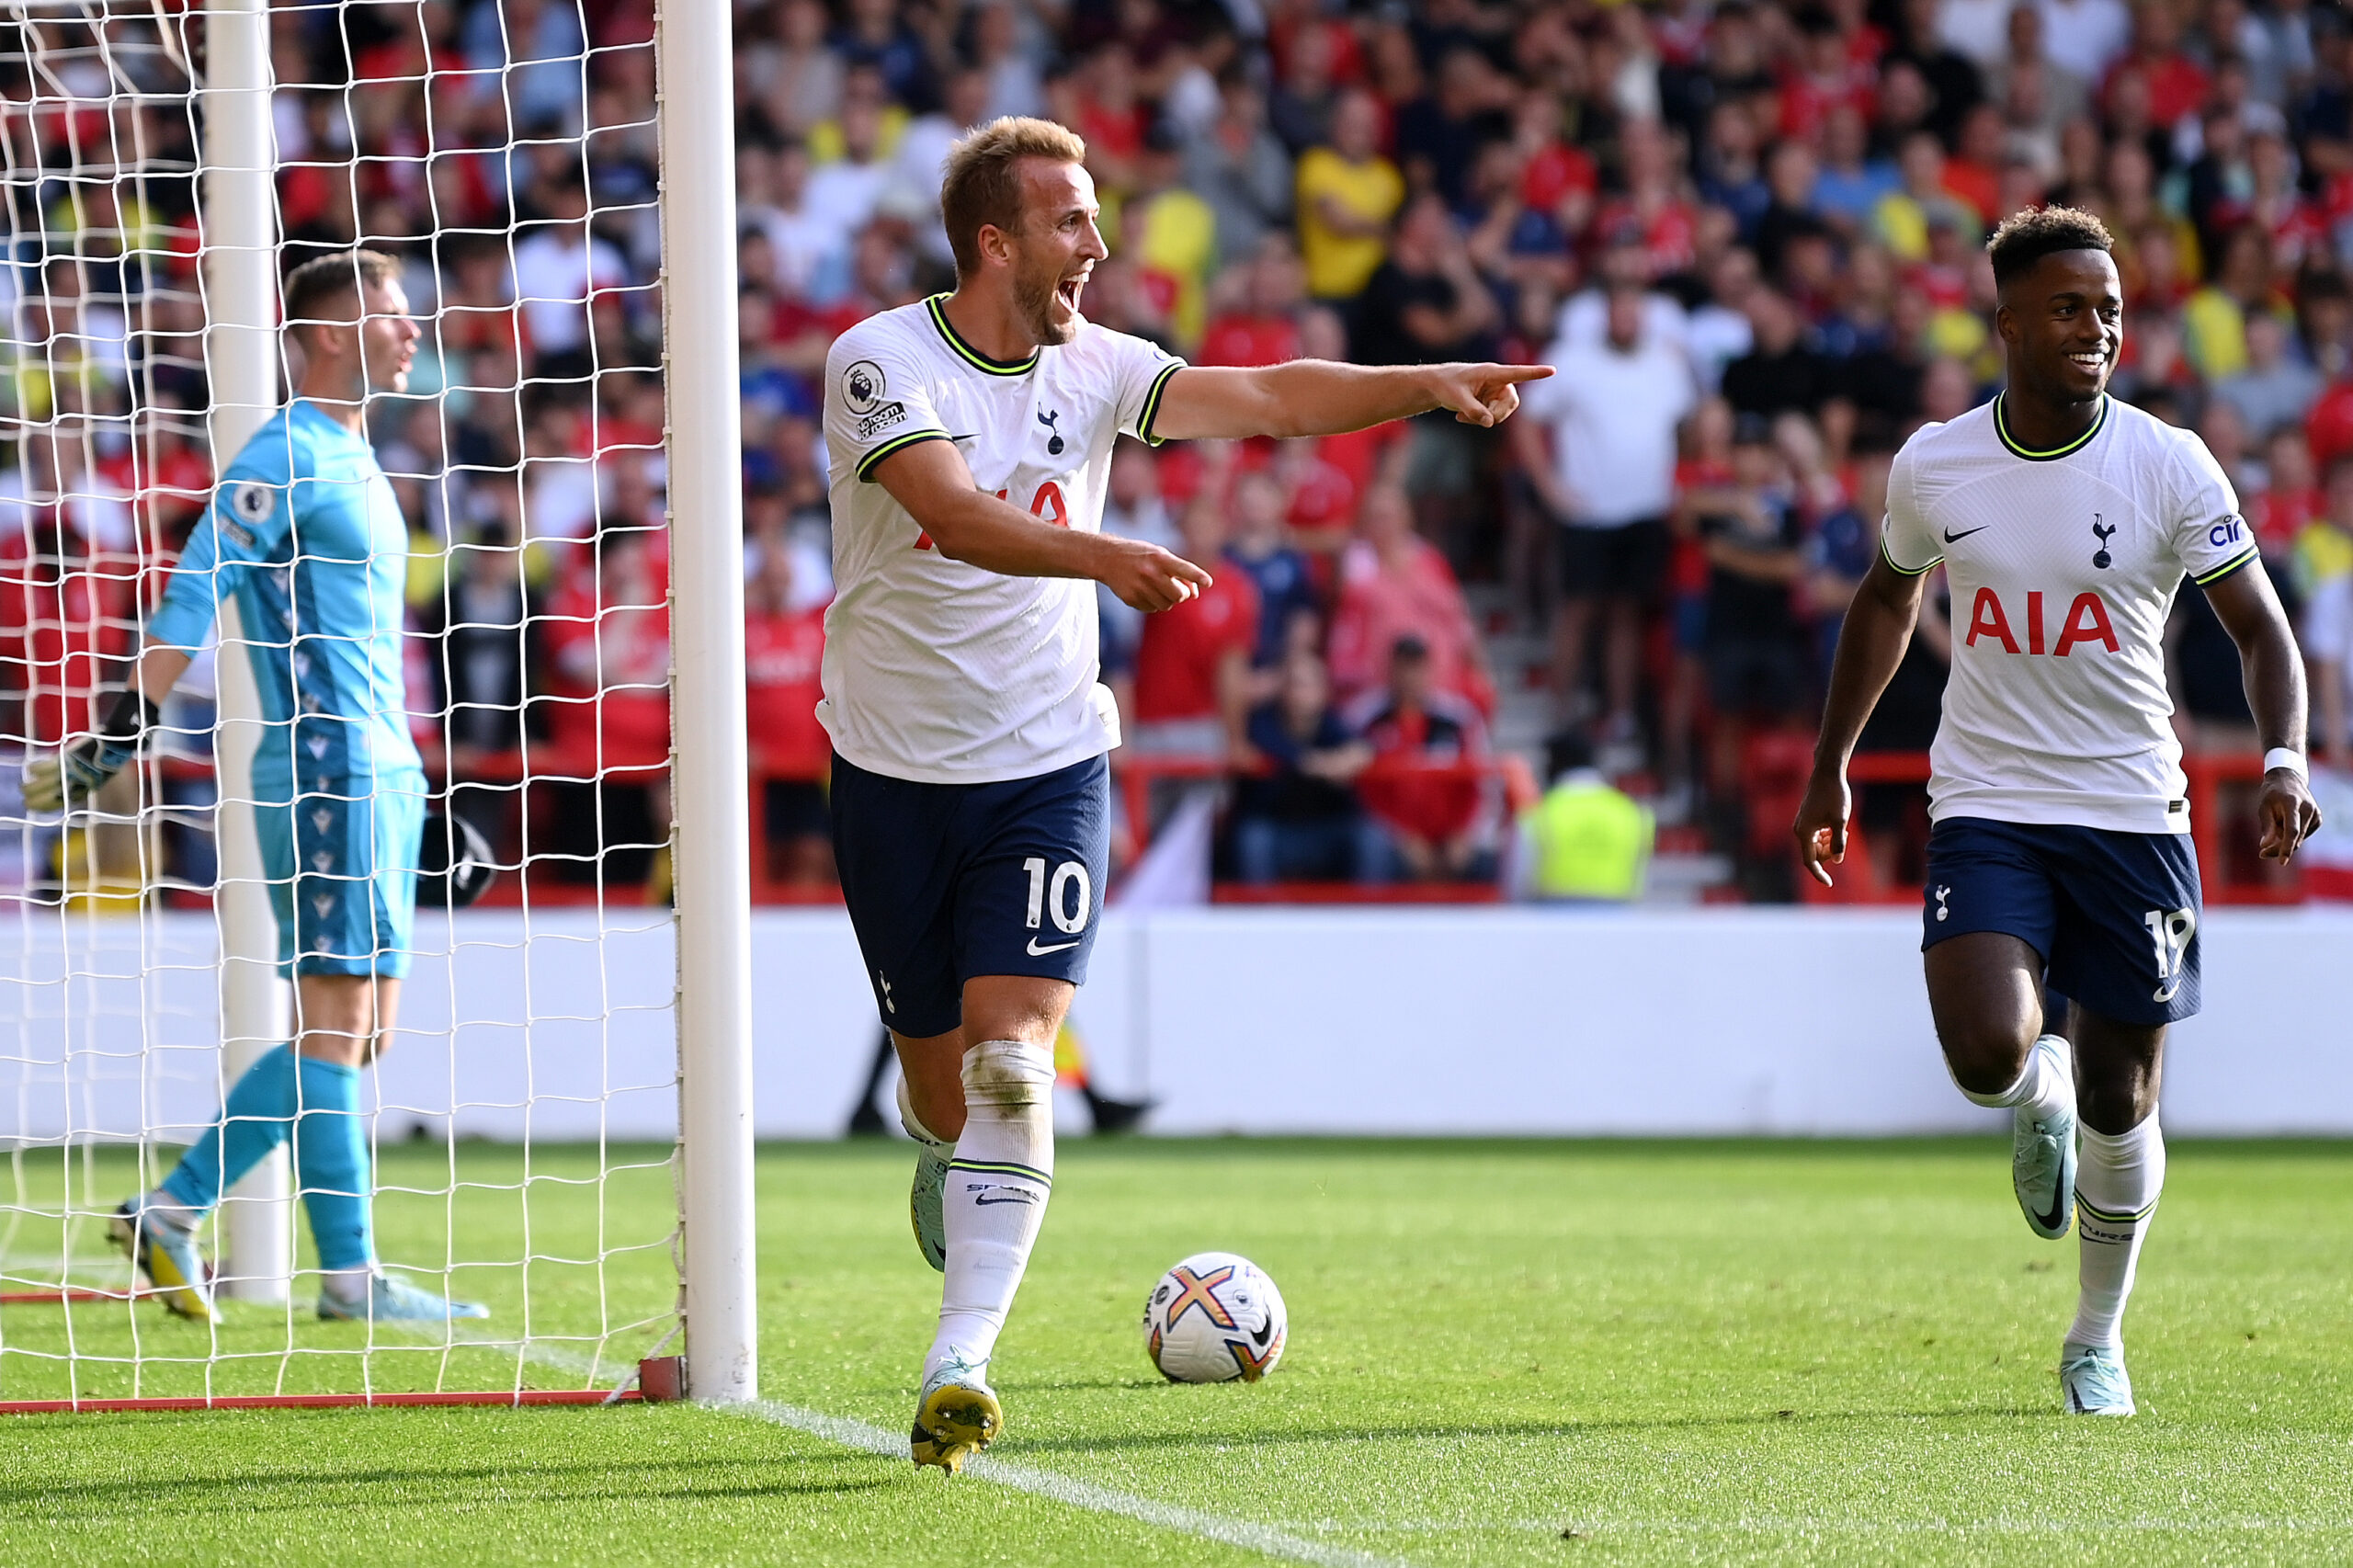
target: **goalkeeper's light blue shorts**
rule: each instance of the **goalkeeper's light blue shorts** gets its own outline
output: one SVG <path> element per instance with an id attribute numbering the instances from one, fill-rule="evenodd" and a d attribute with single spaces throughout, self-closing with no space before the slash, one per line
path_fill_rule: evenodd
<path id="1" fill-rule="evenodd" d="M 264 801 L 255 806 L 256 825 L 278 927 L 279 967 L 287 974 L 336 974 L 396 978 L 407 974 L 413 945 L 416 869 L 427 801 L 427 783 L 421 770 L 379 775 L 313 778 L 290 803 Z"/>

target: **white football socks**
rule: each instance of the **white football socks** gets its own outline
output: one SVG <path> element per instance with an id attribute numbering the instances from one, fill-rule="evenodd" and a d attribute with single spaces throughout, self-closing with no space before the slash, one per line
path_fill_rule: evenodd
<path id="1" fill-rule="evenodd" d="M 2059 1037 L 2044 1035 L 2031 1047 L 2018 1079 L 2008 1087 L 1990 1096 L 1962 1088 L 1961 1093 L 1973 1103 L 1991 1108 L 2025 1109 L 2033 1119 L 2043 1119 L 2053 1111 L 2073 1107 L 2075 1088 L 2069 1073 L 2062 1070 L 2062 1063 L 2070 1060 L 2067 1051 L 2046 1049 L 2044 1042 Z"/>
<path id="2" fill-rule="evenodd" d="M 2157 1115 L 2154 1112 L 2142 1123 L 2122 1134 L 2104 1134 L 2082 1126 L 2076 1199 L 2076 1222 L 2080 1240 L 2079 1307 L 2066 1343 L 2111 1347 L 2120 1346 L 2120 1320 L 2134 1280 L 2139 1251 L 2162 1187 L 2167 1158 Z"/>
<path id="3" fill-rule="evenodd" d="M 944 1208 L 947 1261 L 938 1333 L 925 1363 L 926 1381 L 950 1358 L 975 1368 L 986 1363 L 1000 1334 L 1039 1232 L 1051 1185 L 1053 1062 L 1051 1047 L 1002 1040 L 979 1042 L 967 1051 L 961 1068 L 968 1118 L 949 1168 Z"/>

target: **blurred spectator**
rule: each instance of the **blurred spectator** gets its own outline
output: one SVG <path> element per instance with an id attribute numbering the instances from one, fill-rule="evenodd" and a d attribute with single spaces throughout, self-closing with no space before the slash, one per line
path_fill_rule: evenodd
<path id="1" fill-rule="evenodd" d="M 1245 730 L 1251 767 L 1236 783 L 1232 834 L 1239 879 L 1258 885 L 1280 881 L 1373 881 L 1383 880 L 1388 856 L 1385 839 L 1361 805 L 1351 785 L 1372 759 L 1372 747 L 1353 734 L 1332 702 L 1329 680 L 1320 659 L 1302 652 L 1282 661 L 1274 695 L 1251 710 Z"/>
<path id="2" fill-rule="evenodd" d="M 1137 659 L 1133 714 L 1125 739 L 1140 754 L 1219 761 L 1237 756 L 1246 710 L 1248 670 L 1258 631 L 1258 595 L 1247 572 L 1213 570 L 1213 585 L 1173 608 L 1145 617 Z M 1222 502 L 1205 494 L 1188 506 L 1183 514 L 1181 553 L 1195 562 L 1218 562 L 1225 543 L 1228 528 Z"/>
<path id="3" fill-rule="evenodd" d="M 1362 507 L 1359 539 L 1348 547 L 1340 564 L 1342 582 L 1330 640 L 1331 674 L 1345 699 L 1352 699 L 1387 676 L 1389 650 L 1400 640 L 1410 638 L 1422 650 L 1428 680 L 1438 690 L 1482 707 L 1493 703 L 1493 680 L 1459 583 L 1441 552 L 1414 531 L 1410 505 L 1397 486 L 1383 483 L 1368 494 Z"/>
<path id="4" fill-rule="evenodd" d="M 1358 789 L 1368 809 L 1385 829 L 1405 875 L 1415 881 L 1476 881 L 1494 874 L 1494 856 L 1483 840 L 1484 790 L 1473 766 L 1485 758 L 1484 729 L 1478 714 L 1466 701 L 1437 687 L 1430 650 L 1416 636 L 1400 636 L 1387 651 L 1386 685 L 1357 703 L 1357 730 L 1370 745 L 1374 760 L 1358 777 Z"/>
<path id="5" fill-rule="evenodd" d="M 1244 71 L 1233 69 L 1221 85 L 1221 113 L 1217 122 L 1186 147 L 1184 183 L 1206 201 L 1214 214 L 1218 265 L 1230 267 L 1256 256 L 1269 234 L 1286 231 L 1294 202 L 1292 158 L 1267 123 L 1266 100 Z"/>
<path id="6" fill-rule="evenodd" d="M 822 694 L 821 669 L 824 640 L 824 608 L 799 604 L 795 591 L 793 551 L 779 538 L 763 542 L 756 574 L 747 585 L 745 641 L 746 695 L 755 769 L 764 776 L 762 801 L 769 877 L 787 883 L 823 884 L 832 881 L 831 831 L 824 788 L 831 741 L 814 715 Z"/>
<path id="7" fill-rule="evenodd" d="M 1840 390 L 1835 367 L 1804 341 L 1804 321 L 1789 299 L 1768 289 L 1758 289 L 1749 297 L 1749 314 L 1754 333 L 1753 348 L 1724 366 L 1721 391 L 1736 413 L 1769 416 L 1790 411 L 1814 413 Z"/>
<path id="8" fill-rule="evenodd" d="M 1546 744 L 1548 789 L 1520 822 L 1514 881 L 1522 895 L 1543 903 L 1627 903 L 1643 896 L 1656 827 L 1651 809 L 1613 787 L 1595 766 L 1594 749 L 1584 734 L 1571 730 L 1553 736 Z"/>
<path id="9" fill-rule="evenodd" d="M 1721 787 L 1738 778 L 1738 741 L 1751 722 L 1779 720 L 1802 711 L 1812 690 L 1791 595 L 1801 570 L 1802 520 L 1769 426 L 1761 417 L 1747 414 L 1735 426 L 1730 484 L 1694 498 L 1691 511 L 1710 564 L 1705 644 L 1710 699 L 1720 722 L 1716 777 Z"/>
<path id="10" fill-rule="evenodd" d="M 2250 314 L 2272 309 L 2268 241 L 2260 229 L 2245 224 L 2224 236 L 2212 281 L 2196 290 L 2184 304 L 2182 312 L 2188 360 L 2202 378 L 2223 380 L 2249 368 L 2245 326 Z"/>
<path id="11" fill-rule="evenodd" d="M 1621 283 L 1608 294 L 1605 340 L 1595 347 L 1561 344 L 1549 354 L 1557 374 L 1525 387 L 1524 416 L 1511 426 L 1526 473 L 1560 527 L 1553 539 L 1560 567 L 1562 601 L 1554 625 L 1552 676 L 1555 707 L 1564 718 L 1578 718 L 1587 643 L 1598 618 L 1604 631 L 1605 735 L 1624 742 L 1634 734 L 1643 617 L 1657 595 L 1667 555 L 1666 515 L 1672 500 L 1677 426 L 1695 403 L 1690 369 L 1679 350 L 1643 335 L 1643 295 Z"/>
<path id="12" fill-rule="evenodd" d="M 2109 67 L 2123 52 L 2131 34 L 2131 13 L 2125 0 L 2035 0 L 2043 23 L 2040 33 L 2048 59 L 2084 82 L 2105 82 Z"/>
<path id="13" fill-rule="evenodd" d="M 1194 362 L 1207 366 L 1256 367 L 1278 364 L 1302 356 L 1303 350 L 1299 318 L 1304 297 L 1303 270 L 1287 237 L 1270 234 L 1261 242 L 1256 254 L 1235 265 L 1224 276 L 1235 285 L 1227 291 L 1236 297 L 1209 323 Z"/>
<path id="14" fill-rule="evenodd" d="M 2321 375 L 2309 365 L 2289 357 L 2290 328 L 2277 316 L 2266 311 L 2245 321 L 2245 368 L 2215 382 L 2214 396 L 2235 410 L 2252 438 L 2264 442 L 2283 426 L 2300 426 L 2325 383 Z"/>
<path id="15" fill-rule="evenodd" d="M 1813 198 L 1814 208 L 1848 237 L 1862 233 L 1872 222 L 1881 201 L 1898 191 L 1903 182 L 1892 159 L 1872 155 L 1864 111 L 1851 101 L 1832 107 L 1824 122 L 1823 144 Z"/>
<path id="16" fill-rule="evenodd" d="M 1182 184 L 1181 151 L 1172 132 L 1157 126 L 1146 135 L 1136 162 L 1137 185 L 1121 210 L 1122 250 L 1138 267 L 1159 297 L 1157 302 L 1177 346 L 1188 351 L 1199 343 L 1205 322 L 1207 277 L 1218 256 L 1215 211 L 1202 197 Z"/>
<path id="17" fill-rule="evenodd" d="M 1312 147 L 1300 157 L 1296 176 L 1299 234 L 1309 291 L 1318 299 L 1345 300 L 1359 293 L 1386 256 L 1388 226 L 1406 193 L 1397 167 L 1378 152 L 1380 108 L 1370 93 L 1350 90 L 1339 98 L 1332 113 L 1328 143 Z"/>
<path id="18" fill-rule="evenodd" d="M 1271 670 L 1280 664 L 1294 637 L 1293 628 L 1303 619 L 1306 622 L 1305 640 L 1311 646 L 1320 640 L 1319 605 L 1307 560 L 1286 542 L 1285 499 L 1280 484 L 1267 472 L 1244 474 L 1235 482 L 1233 500 L 1234 529 L 1224 560 L 1249 577 L 1257 595 L 1258 617 L 1252 657 L 1255 665 Z"/>
<path id="19" fill-rule="evenodd" d="M 534 619 L 522 575 L 522 553 L 511 532 L 495 521 L 448 551 L 444 592 L 435 597 L 418 629 L 427 636 L 442 638 L 438 672 L 448 714 L 446 734 L 452 767 L 467 770 L 496 754 L 517 751 L 524 741 L 528 675 L 537 667 L 540 626 Z"/>
<path id="20" fill-rule="evenodd" d="M 1494 295 L 1472 265 L 1468 247 L 1446 206 L 1436 195 L 1423 195 L 1410 202 L 1400 218 L 1389 256 L 1374 269 L 1356 302 L 1350 357 L 1358 363 L 1381 365 L 1486 358 L 1501 317 Z"/>
<path id="21" fill-rule="evenodd" d="M 515 287 L 530 350 L 542 374 L 584 379 L 590 371 L 590 302 L 599 290 L 620 288 L 630 279 L 626 261 L 609 243 L 590 234 L 588 194 L 577 169 L 569 165 L 531 192 L 531 199 L 540 215 L 518 229 L 514 253 Z M 549 7 L 549 15 L 569 7 Z"/>
<path id="22" fill-rule="evenodd" d="M 843 56 L 826 45 L 828 21 L 822 0 L 784 0 L 773 12 L 775 30 L 773 40 L 755 40 L 739 54 L 739 64 L 769 121 L 780 131 L 796 137 L 838 113 L 846 65 Z"/>

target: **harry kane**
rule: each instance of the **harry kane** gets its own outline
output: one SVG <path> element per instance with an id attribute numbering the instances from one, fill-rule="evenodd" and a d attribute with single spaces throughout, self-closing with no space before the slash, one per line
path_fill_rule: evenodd
<path id="1" fill-rule="evenodd" d="M 2160 640 L 2185 575 L 2197 582 L 2238 647 L 2250 706 L 2268 751 L 2259 804 L 2262 856 L 2286 861 L 2320 821 L 2305 779 L 2306 696 L 2298 649 L 2227 477 L 2198 437 L 2106 395 L 2122 341 L 2120 290 L 2109 233 L 2091 214 L 2060 207 L 2012 216 L 1989 241 L 2008 378 L 1993 403 L 1914 434 L 1892 468 L 1882 548 L 1844 624 L 1810 786 L 1794 825 L 1802 859 L 1821 881 L 1844 854 L 1850 805 L 1845 766 L 1867 718 L 1904 653 L 1930 568 L 1945 566 L 1953 604 L 1953 664 L 1933 757 L 1923 948 L 1930 1009 L 1949 1072 L 1969 1100 L 2014 1111 L 2013 1187 L 2032 1230 L 2056 1240 L 2078 1219 L 2081 1294 L 2059 1363 L 2065 1408 L 2078 1415 L 2131 1415 L 2135 1411 L 2120 1324 L 2165 1168 L 2157 1109 L 2166 1027 L 2199 1011 L 2200 893 Z M 2045 986 L 2068 1003 L 2064 1019 L 2045 1017 Z"/>
<path id="2" fill-rule="evenodd" d="M 1152 544 L 1098 531 L 1117 438 L 1296 437 L 1345 431 L 1437 409 L 1490 426 L 1518 407 L 1517 383 L 1551 374 L 1545 368 L 1458 364 L 1371 369 L 1313 360 L 1254 369 L 1191 368 L 1148 342 L 1088 323 L 1080 309 L 1093 267 L 1107 256 L 1082 140 L 1051 122 L 1004 118 L 971 133 L 947 160 L 940 201 L 958 270 L 956 291 L 869 318 L 835 342 L 825 368 L 825 416 L 837 597 L 828 614 L 820 714 L 834 743 L 832 805 L 840 880 L 878 1007 L 901 1058 L 901 1119 L 920 1147 L 911 1207 L 922 1255 L 946 1276 L 937 1337 L 925 1361 L 911 1457 L 952 1471 L 999 1432 L 1004 1415 L 985 1372 L 1041 1222 L 1052 1179 L 1052 1041 L 1086 971 L 1108 876 L 1108 752 L 1120 743 L 1118 716 L 1098 677 L 1095 582 L 1142 612 L 1169 609 L 1211 583 L 1209 571 Z"/>

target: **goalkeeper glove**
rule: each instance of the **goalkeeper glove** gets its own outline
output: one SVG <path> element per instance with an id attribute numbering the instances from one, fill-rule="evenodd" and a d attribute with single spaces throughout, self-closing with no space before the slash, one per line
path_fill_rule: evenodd
<path id="1" fill-rule="evenodd" d="M 23 796 L 28 808 L 40 812 L 57 812 L 92 797 L 134 756 L 145 731 L 158 723 L 161 710 L 137 691 L 126 690 L 118 696 L 97 733 L 71 743 L 54 756 L 39 758 L 27 765 Z"/>

